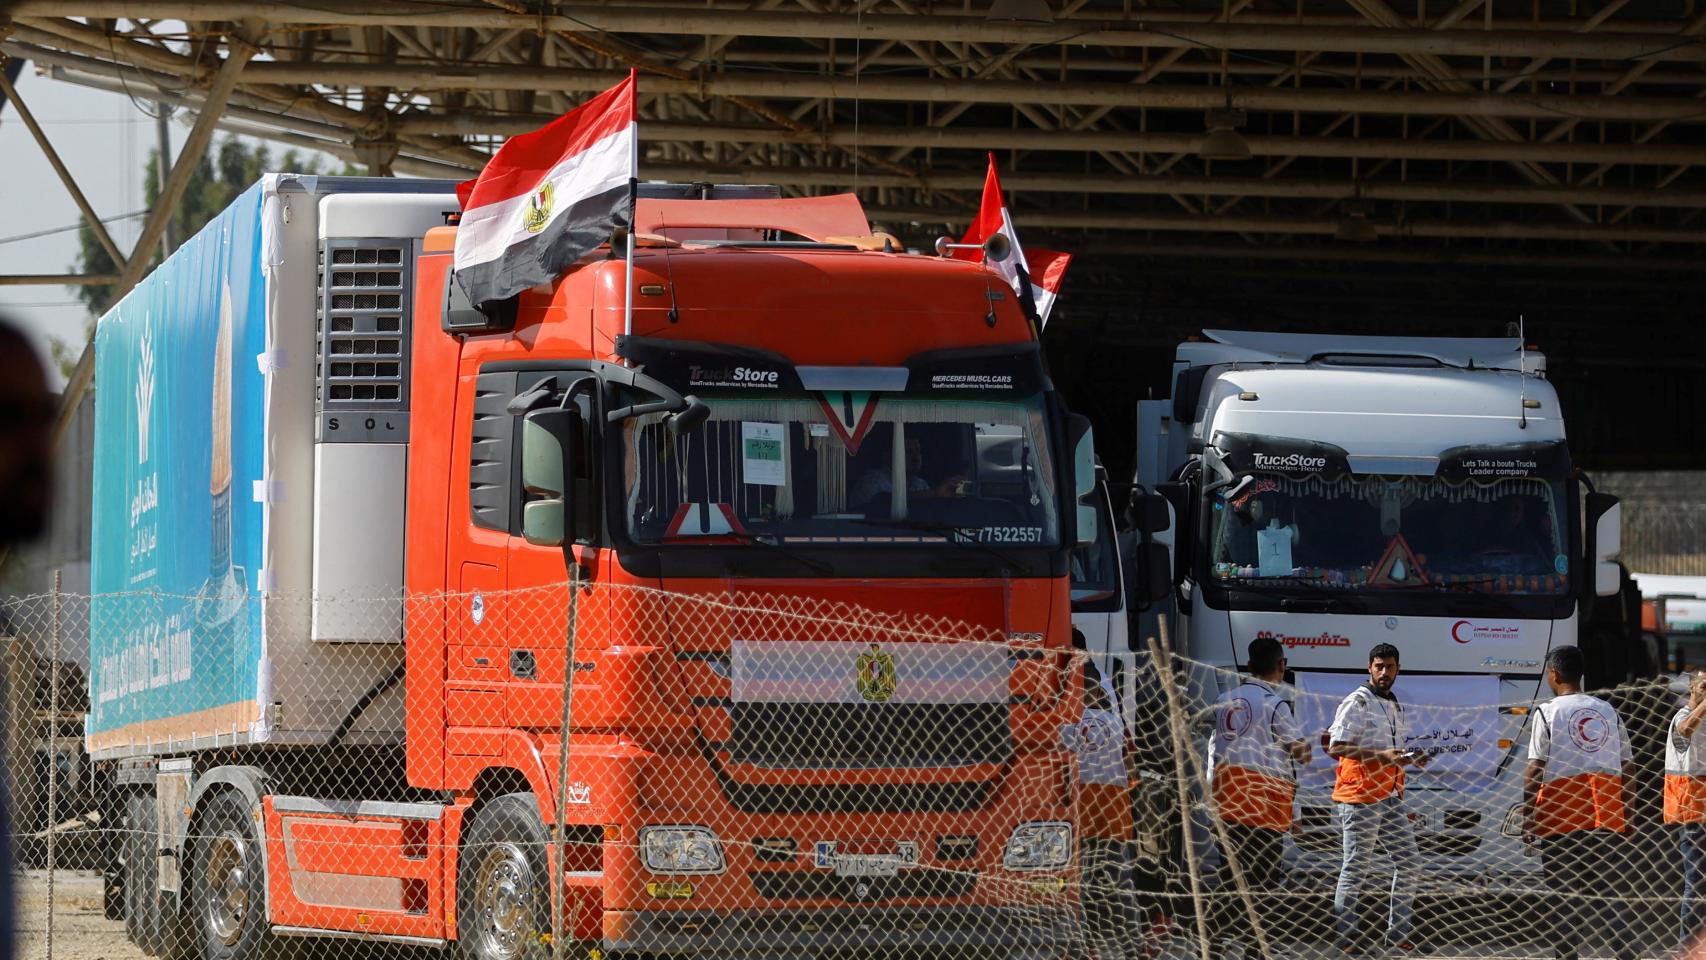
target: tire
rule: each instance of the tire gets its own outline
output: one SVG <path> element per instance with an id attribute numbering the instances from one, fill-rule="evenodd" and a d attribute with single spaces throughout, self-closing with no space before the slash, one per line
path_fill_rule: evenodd
<path id="1" fill-rule="evenodd" d="M 157 822 L 155 797 L 143 793 L 133 793 L 126 798 L 122 822 L 121 856 L 125 931 L 130 939 L 147 956 L 160 956 L 167 946 L 167 928 L 158 893 Z"/>
<path id="2" fill-rule="evenodd" d="M 191 826 L 189 888 L 191 909 L 187 924 L 189 944 L 203 960 L 272 960 L 280 956 L 277 939 L 272 936 L 266 914 L 265 881 L 261 844 L 264 840 L 250 816 L 248 806 L 237 793 L 226 791 L 215 794 L 197 815 Z"/>
<path id="3" fill-rule="evenodd" d="M 544 960 L 551 955 L 550 936 L 551 902 L 548 877 L 550 835 L 540 815 L 537 799 L 533 793 L 516 793 L 498 796 L 480 807 L 462 840 L 457 871 L 457 916 L 458 954 L 465 960 Z M 597 944 L 583 941 L 568 943 L 564 955 L 570 958 L 587 958 Z"/>

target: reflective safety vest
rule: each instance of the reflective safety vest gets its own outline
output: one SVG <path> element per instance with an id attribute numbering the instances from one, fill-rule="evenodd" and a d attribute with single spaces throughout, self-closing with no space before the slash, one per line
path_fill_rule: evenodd
<path id="1" fill-rule="evenodd" d="M 1701 724 L 1691 737 L 1682 737 L 1680 727 L 1690 711 L 1684 706 L 1672 719 L 1666 737 L 1666 771 L 1663 799 L 1663 818 L 1665 823 L 1706 823 L 1706 723 Z"/>
<path id="2" fill-rule="evenodd" d="M 1215 713 L 1215 731 L 1209 742 L 1209 765 L 1214 809 L 1221 820 L 1285 832 L 1291 827 L 1296 783 L 1293 761 L 1285 746 L 1303 740 L 1290 704 L 1280 697 L 1272 685 L 1252 678 L 1219 698 Z"/>
<path id="3" fill-rule="evenodd" d="M 1125 728 L 1116 709 L 1117 700 L 1110 684 L 1090 662 L 1085 662 L 1085 707 L 1079 723 L 1063 727 L 1062 734 L 1065 746 L 1077 755 L 1080 790 L 1080 835 L 1087 839 L 1130 839 L 1135 831 L 1125 759 Z"/>
<path id="4" fill-rule="evenodd" d="M 1530 760 L 1545 762 L 1535 802 L 1534 820 L 1536 836 L 1551 836 L 1592 829 L 1622 832 L 1626 825 L 1623 792 L 1622 766 L 1631 759 L 1630 746 L 1620 719 L 1609 703 L 1581 692 L 1558 697 L 1536 707 L 1529 749 Z"/>
<path id="5" fill-rule="evenodd" d="M 1365 684 L 1355 689 L 1340 703 L 1329 731 L 1329 743 L 1349 745 L 1369 750 L 1382 750 L 1400 747 L 1404 744 L 1405 721 L 1400 703 L 1393 697 L 1381 697 Z M 1402 796 L 1405 779 L 1403 768 L 1396 765 L 1347 757 L 1339 757 L 1331 800 L 1339 803 L 1362 804 L 1378 802 L 1394 795 Z"/>

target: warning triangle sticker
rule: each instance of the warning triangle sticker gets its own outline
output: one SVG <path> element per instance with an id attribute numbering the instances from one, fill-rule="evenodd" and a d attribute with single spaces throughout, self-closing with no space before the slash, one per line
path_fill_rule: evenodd
<path id="1" fill-rule="evenodd" d="M 1427 583 L 1428 579 L 1420 561 L 1401 533 L 1393 536 L 1370 575 L 1369 583 L 1381 585 L 1407 585 L 1415 583 Z"/>
<path id="2" fill-rule="evenodd" d="M 818 401 L 828 418 L 828 422 L 846 446 L 849 455 L 856 455 L 873 422 L 879 394 L 867 391 L 827 391 L 818 393 Z"/>

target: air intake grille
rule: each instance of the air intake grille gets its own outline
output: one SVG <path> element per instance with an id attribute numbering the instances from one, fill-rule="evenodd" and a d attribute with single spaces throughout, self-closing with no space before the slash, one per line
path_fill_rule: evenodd
<path id="1" fill-rule="evenodd" d="M 317 397 L 321 415 L 321 440 L 407 440 L 406 418 L 401 416 L 408 406 L 408 324 L 414 257 L 408 240 L 325 240 L 320 255 L 320 293 L 317 330 L 318 370 Z"/>

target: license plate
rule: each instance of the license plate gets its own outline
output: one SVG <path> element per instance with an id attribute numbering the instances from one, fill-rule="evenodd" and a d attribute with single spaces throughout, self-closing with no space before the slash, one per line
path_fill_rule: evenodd
<path id="1" fill-rule="evenodd" d="M 893 844 L 891 852 L 863 852 L 869 847 L 864 844 L 846 844 L 847 847 L 863 848 L 858 853 L 840 849 L 835 841 L 820 841 L 814 845 L 815 862 L 818 867 L 831 869 L 835 875 L 846 877 L 880 878 L 896 876 L 902 867 L 916 866 L 918 862 L 918 848 L 916 843 L 905 841 Z"/>
<path id="2" fill-rule="evenodd" d="M 898 874 L 901 863 L 899 856 L 887 855 L 841 855 L 832 857 L 832 868 L 835 876 L 868 878 L 879 877 L 893 877 Z"/>

